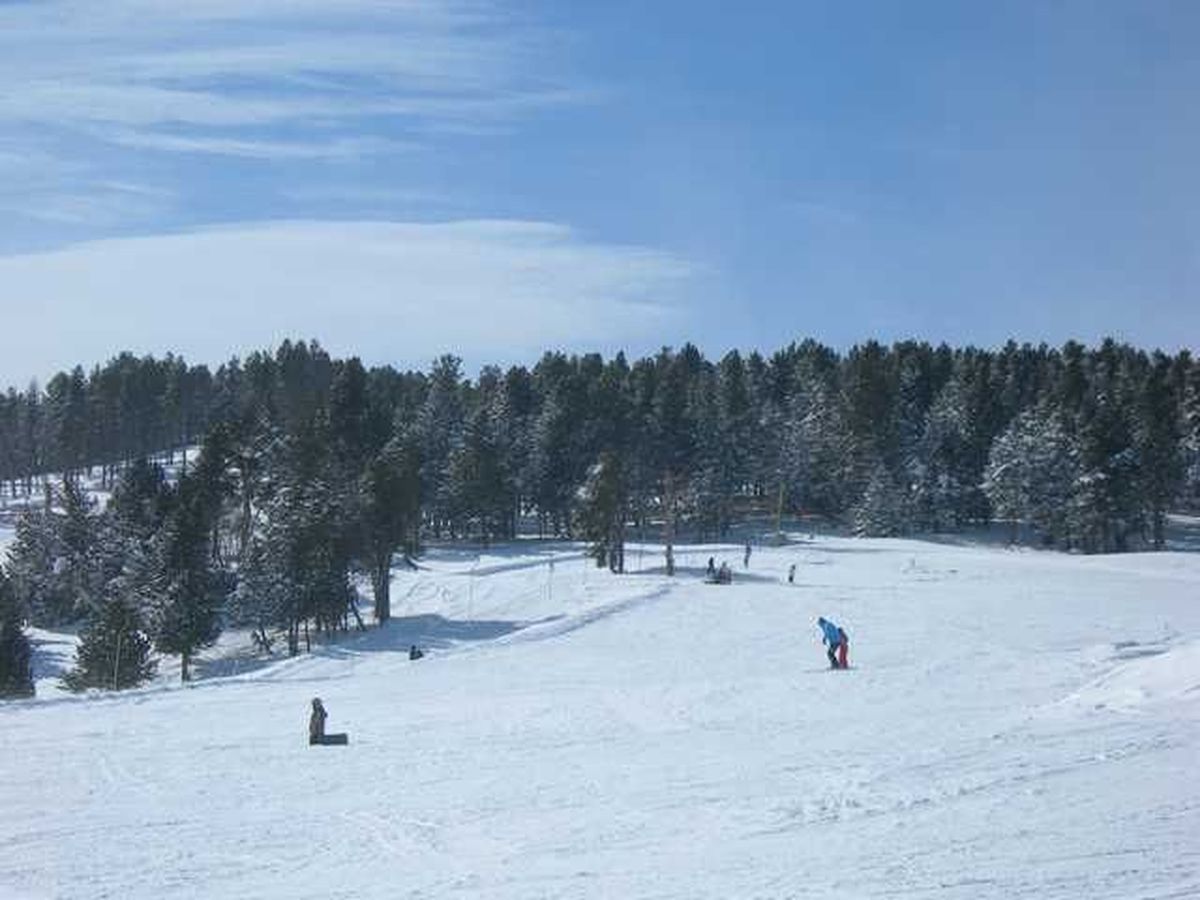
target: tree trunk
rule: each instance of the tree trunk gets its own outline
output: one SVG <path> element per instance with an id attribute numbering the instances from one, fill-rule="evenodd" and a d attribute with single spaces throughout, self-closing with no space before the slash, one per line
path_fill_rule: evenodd
<path id="1" fill-rule="evenodd" d="M 190 662 L 190 654 L 186 651 L 181 654 L 181 682 L 188 682 L 190 679 L 190 670 L 189 666 Z"/>
<path id="2" fill-rule="evenodd" d="M 376 623 L 381 626 L 391 619 L 390 598 L 390 589 L 391 551 L 381 554 L 376 560 L 372 576 L 372 587 L 375 604 L 374 608 Z"/>
<path id="3" fill-rule="evenodd" d="M 666 574 L 670 577 L 675 575 L 674 551 L 675 521 L 674 479 L 672 472 L 667 472 L 664 477 L 664 533 L 666 564 Z"/>
<path id="4" fill-rule="evenodd" d="M 349 612 L 353 614 L 358 631 L 362 632 L 367 629 L 360 615 L 355 602 L 355 598 L 353 595 L 348 602 L 348 606 Z M 344 631 L 348 631 L 349 616 L 343 615 L 343 621 L 345 622 Z"/>
<path id="5" fill-rule="evenodd" d="M 242 519 L 240 523 L 238 556 L 239 562 L 245 562 L 247 550 L 250 541 L 252 530 L 252 522 L 251 517 L 252 509 L 249 483 L 243 478 L 242 489 Z"/>
<path id="6" fill-rule="evenodd" d="M 1155 509 L 1152 513 L 1153 545 L 1155 550 L 1163 550 L 1165 547 L 1165 515 L 1162 509 Z"/>

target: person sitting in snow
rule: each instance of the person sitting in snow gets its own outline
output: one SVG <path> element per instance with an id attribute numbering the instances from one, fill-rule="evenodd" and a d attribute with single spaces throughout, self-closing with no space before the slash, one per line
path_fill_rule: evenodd
<path id="1" fill-rule="evenodd" d="M 424 652 L 415 644 L 410 646 L 409 657 L 410 660 L 419 660 L 424 656 Z"/>
<path id="2" fill-rule="evenodd" d="M 309 727 L 310 733 L 309 739 L 311 744 L 318 744 L 322 742 L 325 734 L 325 723 L 327 715 L 320 698 L 313 698 L 312 703 L 312 710 Z"/>
<path id="3" fill-rule="evenodd" d="M 848 642 L 844 630 L 824 617 L 820 617 L 817 622 L 823 633 L 823 641 L 827 646 L 827 655 L 832 669 L 848 668 L 847 653 L 847 646 Z"/>

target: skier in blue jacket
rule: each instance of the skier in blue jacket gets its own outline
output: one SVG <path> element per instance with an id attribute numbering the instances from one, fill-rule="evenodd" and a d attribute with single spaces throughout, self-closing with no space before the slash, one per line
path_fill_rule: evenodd
<path id="1" fill-rule="evenodd" d="M 841 655 L 841 662 L 839 662 L 839 652 L 844 646 L 846 642 L 845 632 L 839 626 L 821 616 L 816 622 L 823 632 L 823 641 L 827 646 L 827 654 L 831 668 L 846 668 L 844 650 Z"/>

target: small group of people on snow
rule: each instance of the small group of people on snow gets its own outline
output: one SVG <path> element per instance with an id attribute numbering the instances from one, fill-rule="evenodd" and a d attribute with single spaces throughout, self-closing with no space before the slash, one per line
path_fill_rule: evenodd
<path id="1" fill-rule="evenodd" d="M 817 623 L 823 634 L 823 641 L 827 649 L 827 655 L 832 669 L 848 669 L 848 638 L 844 629 L 823 617 L 819 617 Z"/>
<path id="2" fill-rule="evenodd" d="M 707 583 L 714 584 L 728 584 L 732 583 L 732 573 L 727 563 L 723 561 L 717 568 L 714 557 L 710 556 L 708 560 L 705 579 Z"/>

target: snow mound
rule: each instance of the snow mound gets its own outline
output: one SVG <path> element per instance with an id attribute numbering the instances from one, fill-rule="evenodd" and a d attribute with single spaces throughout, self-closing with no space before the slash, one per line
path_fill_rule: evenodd
<path id="1" fill-rule="evenodd" d="M 1118 665 L 1068 698 L 1070 702 L 1091 709 L 1109 709 L 1124 712 L 1130 712 L 1161 704 L 1200 701 L 1200 640 L 1173 646 L 1165 644 L 1145 644 L 1133 641 L 1125 641 L 1112 645 L 1112 658 Z"/>

